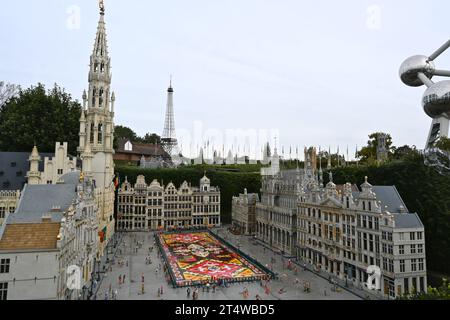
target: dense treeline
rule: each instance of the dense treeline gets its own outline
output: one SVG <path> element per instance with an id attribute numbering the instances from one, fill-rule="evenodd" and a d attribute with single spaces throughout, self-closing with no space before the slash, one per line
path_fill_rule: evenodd
<path id="1" fill-rule="evenodd" d="M 35 144 L 37 145 L 39 152 L 54 152 L 55 142 L 68 142 L 69 154 L 75 155 L 79 140 L 79 121 L 81 113 L 81 107 L 80 103 L 72 98 L 70 94 L 56 84 L 52 88 L 47 90 L 43 84 L 40 83 L 27 89 L 21 89 L 6 101 L 5 105 L 0 105 L 0 151 L 9 151 L 30 152 Z"/>
<path id="2" fill-rule="evenodd" d="M 375 166 L 346 167 L 333 169 L 333 179 L 335 183 L 340 184 L 348 182 L 360 184 L 364 181 L 365 176 L 369 176 L 369 182 L 374 185 L 395 185 L 410 212 L 417 212 L 425 226 L 427 265 L 429 270 L 450 274 L 450 177 L 438 173 L 433 169 L 424 165 L 422 157 L 418 155 L 401 161 L 395 161 L 379 167 Z"/>
<path id="3" fill-rule="evenodd" d="M 184 180 L 189 182 L 194 186 L 198 186 L 200 180 L 205 172 L 207 176 L 211 181 L 211 186 L 219 186 L 221 193 L 221 212 L 222 222 L 227 223 L 231 223 L 231 205 L 232 197 L 242 193 L 246 187 L 249 193 L 258 192 L 261 186 L 261 181 L 259 172 L 251 172 L 237 169 L 237 172 L 222 171 L 226 168 L 202 165 L 189 167 L 174 169 L 142 169 L 137 167 L 127 166 L 117 166 L 116 171 L 119 175 L 121 183 L 127 177 L 129 182 L 134 184 L 138 175 L 144 175 L 147 183 L 150 183 L 153 179 L 157 179 L 160 183 L 163 182 L 166 186 L 169 182 L 173 182 L 178 188 Z"/>

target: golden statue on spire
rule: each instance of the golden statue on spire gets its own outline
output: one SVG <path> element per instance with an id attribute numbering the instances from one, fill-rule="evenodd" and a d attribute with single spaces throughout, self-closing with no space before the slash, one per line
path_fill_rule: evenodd
<path id="1" fill-rule="evenodd" d="M 99 3 L 100 13 L 103 14 L 105 13 L 104 1 L 103 0 L 99 0 Z"/>

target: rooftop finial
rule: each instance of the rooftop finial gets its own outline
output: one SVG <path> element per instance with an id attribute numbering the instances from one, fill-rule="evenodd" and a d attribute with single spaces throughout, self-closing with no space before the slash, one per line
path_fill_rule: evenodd
<path id="1" fill-rule="evenodd" d="M 101 15 L 104 15 L 105 11 L 104 2 L 103 0 L 99 0 L 99 4 L 100 12 Z"/>

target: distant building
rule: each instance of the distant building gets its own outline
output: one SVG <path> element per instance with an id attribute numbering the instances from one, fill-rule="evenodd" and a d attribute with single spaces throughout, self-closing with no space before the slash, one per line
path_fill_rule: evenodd
<path id="1" fill-rule="evenodd" d="M 163 166 L 167 166 L 166 163 L 170 162 L 171 159 L 169 154 L 163 149 L 162 145 L 158 144 L 151 144 L 131 142 L 130 140 L 124 139 L 118 139 L 118 143 L 117 148 L 114 155 L 114 161 L 125 161 L 143 167 Z"/>
<path id="2" fill-rule="evenodd" d="M 153 180 L 149 185 L 146 184 L 144 176 L 138 176 L 136 183 L 132 186 L 130 182 L 126 179 L 119 189 L 118 196 L 118 218 L 117 229 L 123 231 L 139 231 L 163 229 L 220 226 L 220 191 L 218 187 L 214 187 L 210 185 L 210 181 L 205 175 L 200 181 L 199 187 L 194 187 L 184 181 L 178 189 L 172 182 L 165 186 L 160 184 L 157 180 Z"/>
<path id="3" fill-rule="evenodd" d="M 0 229 L 0 300 L 19 300 L 78 299 L 83 287 L 89 287 L 94 268 L 94 261 L 97 256 L 98 223 L 92 183 L 79 177 L 81 172 L 75 171 L 62 176 L 56 185 L 26 185 L 23 190 L 17 210 L 8 216 L 4 224 Z M 71 274 L 70 266 L 77 266 L 80 280 L 75 289 L 67 287 L 68 278 Z"/>
<path id="4" fill-rule="evenodd" d="M 380 164 L 386 162 L 388 159 L 388 152 L 386 144 L 387 142 L 387 135 L 384 133 L 381 133 L 377 134 L 377 146 L 376 150 L 377 154 L 377 162 Z"/>
<path id="5" fill-rule="evenodd" d="M 232 224 L 233 228 L 243 234 L 249 235 L 253 235 L 256 231 L 256 203 L 259 202 L 259 197 L 257 193 L 247 193 L 247 189 L 245 189 L 243 194 L 239 194 L 239 196 L 232 198 Z"/>

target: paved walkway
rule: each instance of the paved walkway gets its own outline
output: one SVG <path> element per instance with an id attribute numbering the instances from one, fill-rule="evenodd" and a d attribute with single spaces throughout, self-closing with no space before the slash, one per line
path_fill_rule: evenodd
<path id="1" fill-rule="evenodd" d="M 199 288 L 199 300 L 245 300 L 242 293 L 246 287 L 249 292 L 248 300 L 255 300 L 257 294 L 264 300 L 357 300 L 361 298 L 348 291 L 333 292 L 329 281 L 309 271 L 305 271 L 299 266 L 297 275 L 292 271 L 287 269 L 280 256 L 261 245 L 257 245 L 250 237 L 240 236 L 234 236 L 224 229 L 216 229 L 217 234 L 225 239 L 261 263 L 270 267 L 280 276 L 269 283 L 270 292 L 268 295 L 259 282 L 230 284 L 228 288 L 218 287 L 214 293 L 211 288 L 208 293 Z M 124 233 L 121 241 L 117 248 L 117 252 L 110 269 L 104 276 L 97 294 L 97 299 L 102 300 L 108 295 L 108 299 L 112 299 L 113 293 L 117 289 L 117 300 L 187 300 L 187 288 L 173 288 L 171 284 L 168 284 L 162 271 L 155 271 L 163 261 L 158 257 L 156 245 L 151 253 L 148 248 L 154 245 L 154 232 L 141 233 Z M 304 281 L 310 282 L 310 293 L 304 292 Z M 119 276 L 125 275 L 125 284 L 119 284 Z M 158 297 L 158 289 L 162 287 L 164 293 Z M 152 264 L 146 264 L 147 256 L 151 258 Z M 142 275 L 144 279 L 144 294 L 142 294 Z M 275 259 L 275 263 L 271 264 L 271 259 Z"/>

